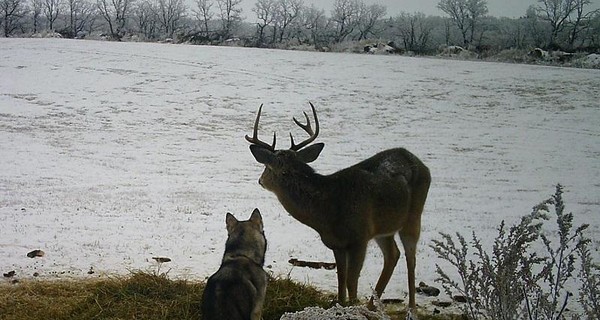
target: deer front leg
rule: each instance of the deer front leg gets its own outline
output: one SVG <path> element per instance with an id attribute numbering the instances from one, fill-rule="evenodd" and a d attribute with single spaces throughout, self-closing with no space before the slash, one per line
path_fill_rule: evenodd
<path id="1" fill-rule="evenodd" d="M 358 286 L 358 282 L 365 258 L 367 246 L 367 242 L 348 248 L 348 275 L 347 284 L 349 295 L 349 301 L 352 305 L 358 302 L 357 292 Z"/>
<path id="2" fill-rule="evenodd" d="M 334 256 L 336 263 L 337 274 L 338 284 L 338 295 L 337 299 L 341 304 L 345 304 L 346 300 L 347 286 L 346 287 L 347 281 L 347 276 L 348 272 L 347 268 L 348 264 L 347 252 L 343 249 L 333 249 Z"/>

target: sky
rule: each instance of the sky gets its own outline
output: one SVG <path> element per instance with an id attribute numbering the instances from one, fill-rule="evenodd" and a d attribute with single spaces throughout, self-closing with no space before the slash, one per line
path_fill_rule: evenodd
<path id="1" fill-rule="evenodd" d="M 362 0 L 367 4 L 381 4 L 386 6 L 388 15 L 395 16 L 403 12 L 413 13 L 420 12 L 430 15 L 437 15 L 441 16 L 446 15 L 436 7 L 440 0 Z M 537 4 L 537 0 L 488 0 L 488 9 L 490 15 L 500 17 L 518 17 L 524 15 L 528 7 L 531 5 Z M 334 0 L 303 0 L 306 5 L 314 4 L 318 7 L 324 9 L 328 15 L 333 7 Z M 250 10 L 254 7 L 256 0 L 243 0 L 242 5 L 244 9 L 244 15 L 249 20 L 254 17 L 254 13 Z M 594 0 L 596 8 L 599 6 L 600 0 Z"/>

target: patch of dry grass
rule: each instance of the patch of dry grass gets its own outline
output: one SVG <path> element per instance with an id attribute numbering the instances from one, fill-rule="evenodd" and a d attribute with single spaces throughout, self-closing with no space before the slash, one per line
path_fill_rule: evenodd
<path id="1" fill-rule="evenodd" d="M 199 307 L 204 284 L 181 280 L 171 280 L 164 276 L 141 272 L 135 272 L 126 277 L 112 277 L 100 280 L 79 280 L 43 281 L 22 281 L 15 285 L 0 287 L 0 318 L 25 320 L 32 319 L 187 319 L 199 319 L 200 314 Z"/>
<path id="2" fill-rule="evenodd" d="M 93 280 L 24 280 L 17 283 L 0 285 L 0 320 L 28 320 L 51 319 L 57 320 L 78 319 L 193 319 L 197 320 L 201 318 L 200 307 L 204 283 L 184 280 L 172 280 L 165 276 L 144 272 L 134 272 L 127 276 L 117 276 Z M 279 319 L 283 313 L 299 311 L 309 306 L 319 306 L 325 308 L 331 305 L 334 296 L 320 291 L 313 287 L 283 278 L 271 279 L 268 287 L 263 316 L 265 320 Z M 419 319 L 460 319 L 457 317 L 420 315 Z M 404 319 L 405 314 L 401 312 L 394 312 L 389 315 L 394 319 Z"/>

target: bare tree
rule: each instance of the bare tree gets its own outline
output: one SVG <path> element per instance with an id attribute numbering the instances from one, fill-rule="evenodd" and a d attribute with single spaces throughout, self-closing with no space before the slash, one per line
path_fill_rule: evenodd
<path id="1" fill-rule="evenodd" d="M 193 10 L 195 16 L 201 26 L 201 30 L 207 38 L 209 35 L 209 22 L 213 16 L 211 9 L 214 3 L 210 0 L 196 0 L 196 4 L 197 6 L 195 10 Z"/>
<path id="2" fill-rule="evenodd" d="M 589 25 L 591 26 L 586 30 L 586 34 L 585 36 L 588 46 L 593 47 L 600 48 L 600 11 L 596 11 L 591 15 Z"/>
<path id="3" fill-rule="evenodd" d="M 43 0 L 32 0 L 31 3 L 31 12 L 33 20 L 32 22 L 33 26 L 33 33 L 37 33 L 39 28 L 40 22 L 40 18 L 42 14 L 43 6 Z"/>
<path id="4" fill-rule="evenodd" d="M 52 31 L 54 31 L 55 27 L 55 23 L 58 18 L 62 8 L 62 1 L 60 0 L 44 0 L 44 14 L 46 18 L 47 22 L 47 28 Z"/>
<path id="5" fill-rule="evenodd" d="M 574 17 L 569 19 L 569 28 L 571 29 L 569 33 L 569 47 L 573 48 L 577 39 L 579 39 L 581 34 L 591 27 L 591 23 L 592 19 L 596 14 L 600 13 L 600 10 L 596 10 L 589 12 L 585 12 L 586 6 L 591 5 L 591 0 L 574 0 L 575 9 L 574 12 Z"/>
<path id="6" fill-rule="evenodd" d="M 558 46 L 558 36 L 563 31 L 567 24 L 569 16 L 573 13 L 576 8 L 575 5 L 575 0 L 537 0 L 542 4 L 537 8 L 541 14 L 540 16 L 549 23 L 551 27 L 551 31 L 549 43 L 550 47 Z"/>
<path id="7" fill-rule="evenodd" d="M 181 26 L 181 19 L 184 17 L 186 9 L 183 0 L 158 0 L 156 8 L 158 10 L 156 15 L 163 31 L 168 38 L 173 38 L 174 32 L 178 30 Z"/>
<path id="8" fill-rule="evenodd" d="M 488 12 L 487 4 L 487 0 L 467 0 L 468 24 L 469 22 L 470 36 L 469 43 L 472 43 L 474 40 L 475 31 L 477 30 L 480 23 L 482 19 Z M 481 39 L 485 30 L 486 29 L 480 29 L 479 45 L 481 45 Z"/>
<path id="9" fill-rule="evenodd" d="M 545 47 L 547 41 L 550 37 L 550 32 L 546 26 L 542 19 L 538 14 L 538 10 L 535 6 L 530 6 L 527 10 L 525 18 L 526 20 L 525 25 L 527 33 L 533 43 L 534 47 Z"/>
<path id="10" fill-rule="evenodd" d="M 405 50 L 420 53 L 424 52 L 427 48 L 431 39 L 431 33 L 434 27 L 426 20 L 426 16 L 422 13 L 409 14 L 407 13 L 403 13 L 395 19 L 398 26 L 398 33 L 403 43 Z"/>
<path id="11" fill-rule="evenodd" d="M 221 35 L 222 39 L 227 39 L 231 37 L 237 30 L 242 19 L 241 15 L 242 11 L 240 7 L 242 0 L 217 0 L 217 4 L 218 4 L 221 22 Z"/>
<path id="12" fill-rule="evenodd" d="M 24 0 L 0 0 L 0 25 L 2 25 L 3 33 L 5 37 L 8 37 L 14 33 L 18 29 L 23 27 L 22 20 L 25 16 L 27 11 L 25 5 Z"/>
<path id="13" fill-rule="evenodd" d="M 527 47 L 527 31 L 526 33 L 527 17 L 522 17 L 517 19 L 513 19 L 505 17 L 494 19 L 496 32 L 498 33 L 493 37 L 499 47 L 507 49 L 512 48 L 523 49 Z"/>
<path id="14" fill-rule="evenodd" d="M 258 41 L 257 45 L 261 47 L 264 43 L 264 38 L 265 28 L 271 26 L 274 20 L 276 8 L 276 4 L 275 0 L 256 0 L 255 7 L 251 10 L 256 13 L 258 21 L 257 24 Z"/>
<path id="15" fill-rule="evenodd" d="M 354 30 L 357 27 L 361 3 L 360 0 L 335 0 L 331 20 L 333 21 L 335 29 L 334 42 L 343 42 Z"/>
<path id="16" fill-rule="evenodd" d="M 145 0 L 140 2 L 135 6 L 133 14 L 138 29 L 145 39 L 156 39 L 158 36 L 158 18 L 156 15 L 157 10 L 154 4 L 149 0 Z"/>
<path id="17" fill-rule="evenodd" d="M 460 31 L 463 39 L 463 45 L 466 46 L 473 42 L 476 28 L 480 21 L 488 12 L 486 0 L 442 0 L 437 4 L 438 8 L 450 16 Z"/>
<path id="18" fill-rule="evenodd" d="M 453 22 L 454 22 L 461 33 L 463 40 L 463 45 L 467 46 L 468 42 L 468 13 L 467 9 L 466 0 L 442 0 L 438 3 L 437 7 L 444 12 L 449 15 Z"/>
<path id="19" fill-rule="evenodd" d="M 276 10 L 274 18 L 275 29 L 277 30 L 276 40 L 281 43 L 283 40 L 289 27 L 300 15 L 301 10 L 303 6 L 303 0 L 276 0 L 277 2 Z"/>
<path id="20" fill-rule="evenodd" d="M 357 27 L 359 31 L 358 41 L 359 41 L 368 37 L 369 34 L 374 35 L 377 33 L 376 26 L 379 21 L 386 15 L 386 7 L 382 5 L 376 4 L 368 5 L 368 6 L 361 2 L 360 7 L 358 22 Z"/>
<path id="21" fill-rule="evenodd" d="M 550 24 L 551 28 L 551 32 L 549 42 L 549 47 L 559 47 L 558 42 L 558 36 L 565 28 L 567 24 L 569 16 L 576 10 L 576 0 L 537 0 L 540 4 L 537 8 L 539 12 L 541 12 L 540 16 Z"/>
<path id="22" fill-rule="evenodd" d="M 121 39 L 123 36 L 125 31 L 125 27 L 131 11 L 132 0 L 97 0 L 97 6 L 100 14 L 107 23 L 109 27 L 109 30 L 113 39 Z"/>
<path id="23" fill-rule="evenodd" d="M 94 7 L 91 3 L 86 0 L 67 0 L 66 5 L 68 16 L 68 35 L 71 37 L 75 37 L 81 32 L 90 24 L 92 19 L 94 19 Z"/>
<path id="24" fill-rule="evenodd" d="M 447 46 L 449 46 L 451 42 L 451 23 L 452 19 L 450 18 L 444 18 L 443 24 L 444 28 L 444 44 Z"/>
<path id="25" fill-rule="evenodd" d="M 323 9 L 319 9 L 313 4 L 309 7 L 304 7 L 301 13 L 301 20 L 303 28 L 308 34 L 309 42 L 313 44 L 316 48 L 320 48 L 326 45 L 326 38 L 325 34 L 328 26 L 328 20 Z"/>

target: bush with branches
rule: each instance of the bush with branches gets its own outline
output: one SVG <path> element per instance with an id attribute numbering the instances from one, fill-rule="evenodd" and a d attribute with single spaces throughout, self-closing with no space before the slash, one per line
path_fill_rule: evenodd
<path id="1" fill-rule="evenodd" d="M 521 218 L 518 224 L 508 227 L 503 220 L 498 229 L 498 236 L 494 239 L 491 251 L 485 249 L 480 238 L 474 232 L 470 243 L 459 233 L 455 234 L 457 241 L 449 234 L 441 233 L 442 240 L 434 240 L 431 246 L 438 256 L 447 262 L 456 270 L 458 281 L 437 264 L 438 281 L 449 295 L 462 295 L 467 299 L 463 309 L 468 319 L 563 319 L 569 303 L 573 302 L 573 293 L 568 291 L 575 280 L 580 280 L 579 302 L 583 308 L 587 319 L 599 319 L 599 293 L 600 267 L 593 262 L 589 247 L 590 240 L 583 233 L 588 228 L 586 224 L 573 228 L 573 213 L 566 213 L 562 197 L 563 187 L 559 184 L 554 195 L 533 208 L 531 213 Z M 545 224 L 552 211 L 556 221 L 556 230 L 550 233 Z M 580 271 L 576 273 L 578 264 Z"/>

